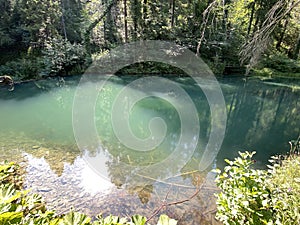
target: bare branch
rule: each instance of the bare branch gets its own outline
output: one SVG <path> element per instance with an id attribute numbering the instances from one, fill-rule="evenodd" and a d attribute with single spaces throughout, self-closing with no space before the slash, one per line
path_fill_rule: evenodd
<path id="1" fill-rule="evenodd" d="M 239 54 L 240 56 L 241 64 L 245 64 L 248 60 L 249 62 L 247 68 L 246 75 L 248 74 L 251 68 L 257 64 L 261 56 L 265 51 L 268 47 L 270 40 L 271 35 L 276 27 L 280 21 L 292 11 L 300 2 L 300 0 L 294 1 L 286 7 L 286 1 L 282 0 L 276 3 L 269 11 L 266 16 L 266 18 L 262 24 L 262 28 L 256 31 L 253 36 L 248 42 L 243 45 Z"/>
<path id="2" fill-rule="evenodd" d="M 167 207 L 169 206 L 181 204 L 186 202 L 190 201 L 198 195 L 204 184 L 204 182 L 202 185 L 198 187 L 193 195 L 185 199 L 177 201 L 171 202 L 166 202 L 167 198 L 169 194 L 170 190 L 168 192 L 166 196 L 164 201 L 162 203 L 152 214 L 147 220 L 148 223 L 151 219 L 152 219 L 157 215 L 159 214 L 162 209 Z"/>
<path id="3" fill-rule="evenodd" d="M 219 4 L 218 1 L 219 0 L 215 0 L 211 3 L 210 3 L 203 13 L 203 22 L 202 22 L 200 30 L 201 30 L 201 36 L 197 46 L 197 50 L 196 55 L 199 56 L 200 56 L 200 50 L 202 43 L 204 39 L 207 26 L 208 20 L 209 22 L 209 18 L 211 14 L 211 13 L 215 7 Z"/>

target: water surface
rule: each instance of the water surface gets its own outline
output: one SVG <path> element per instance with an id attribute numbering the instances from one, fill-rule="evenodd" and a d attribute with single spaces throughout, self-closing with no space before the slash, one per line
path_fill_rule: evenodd
<path id="1" fill-rule="evenodd" d="M 195 151 L 184 167 L 179 170 L 169 169 L 167 178 L 162 178 L 158 172 L 150 174 L 139 174 L 134 170 L 136 166 L 144 166 L 155 165 L 170 155 L 179 142 L 181 129 L 180 116 L 173 105 L 158 96 L 166 94 L 180 102 L 180 96 L 162 91 L 153 97 L 146 98 L 135 105 L 130 112 L 129 123 L 133 133 L 140 138 L 146 138 L 150 135 L 149 122 L 153 118 L 160 117 L 165 123 L 167 128 L 163 142 L 156 148 L 150 151 L 134 151 L 120 141 L 114 133 L 111 116 L 114 100 L 123 88 L 138 77 L 112 77 L 99 94 L 95 107 L 95 125 L 101 145 L 93 143 L 83 151 L 78 148 L 73 134 L 72 113 L 74 97 L 80 77 L 57 79 L 50 79 L 17 85 L 12 93 L 0 88 L 0 152 L 1 160 L 11 160 L 22 162 L 27 169 L 26 187 L 42 194 L 51 207 L 56 207 L 60 212 L 64 212 L 72 206 L 91 215 L 112 213 L 124 216 L 137 213 L 150 216 L 166 197 L 169 202 L 181 200 L 193 195 L 197 189 L 202 188 L 198 196 L 187 203 L 170 207 L 163 212 L 179 220 L 181 224 L 213 224 L 214 200 L 213 193 L 217 191 L 214 182 L 214 173 L 210 171 L 216 167 L 224 167 L 224 158 L 234 158 L 240 150 L 256 151 L 257 167 L 264 167 L 270 156 L 279 153 L 284 153 L 289 150 L 288 141 L 296 138 L 299 133 L 299 88 L 300 82 L 279 81 L 264 82 L 254 79 L 247 80 L 240 78 L 219 80 L 225 99 L 227 111 L 227 121 L 226 132 L 223 144 L 213 164 L 205 171 L 198 171 L 199 163 L 208 140 L 211 128 L 211 113 L 205 96 L 194 80 L 188 77 L 167 77 L 185 90 L 194 102 L 199 117 L 200 133 L 197 137 L 194 133 L 195 126 L 191 123 L 190 134 L 199 140 L 197 146 L 192 146 L 188 143 L 183 143 L 183 148 L 197 147 Z M 103 177 L 87 165 L 84 155 L 95 159 L 101 167 Z M 87 92 L 91 91 L 92 83 L 88 82 L 81 87 Z M 131 91 L 132 96 L 141 94 L 140 89 Z M 136 180 L 144 182 L 132 182 Z"/>

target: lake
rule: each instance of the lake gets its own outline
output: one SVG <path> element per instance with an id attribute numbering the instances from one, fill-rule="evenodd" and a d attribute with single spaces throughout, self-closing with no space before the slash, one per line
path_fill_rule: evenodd
<path id="1" fill-rule="evenodd" d="M 211 171 L 216 167 L 223 168 L 225 158 L 232 159 L 238 155 L 238 151 L 255 151 L 256 168 L 265 168 L 271 155 L 286 153 L 289 149 L 288 141 L 299 137 L 300 81 L 287 79 L 262 81 L 254 78 L 222 78 L 218 79 L 224 98 L 227 115 L 225 123 L 211 123 L 213 113 L 205 91 L 199 87 L 196 81 L 189 77 L 166 76 L 146 79 L 136 76 L 114 76 L 104 79 L 99 87 L 92 81 L 80 82 L 80 76 L 62 78 L 54 78 L 15 85 L 14 92 L 9 92 L 2 86 L 0 90 L 0 160 L 11 160 L 21 163 L 26 168 L 25 187 L 43 195 L 50 209 L 56 207 L 59 213 L 67 212 L 72 207 L 93 216 L 102 213 L 106 216 L 110 213 L 123 216 L 135 214 L 142 214 L 148 217 L 164 202 L 175 202 L 189 198 L 200 188 L 199 194 L 191 200 L 182 204 L 175 204 L 161 211 L 178 220 L 180 224 L 216 224 L 213 217 L 215 212 L 214 194 L 217 190 L 214 181 L 215 174 Z M 219 139 L 221 146 L 208 145 L 214 127 L 221 133 Z M 206 161 L 210 163 L 204 169 L 200 165 Z M 225 132 L 223 141 L 222 128 Z"/>

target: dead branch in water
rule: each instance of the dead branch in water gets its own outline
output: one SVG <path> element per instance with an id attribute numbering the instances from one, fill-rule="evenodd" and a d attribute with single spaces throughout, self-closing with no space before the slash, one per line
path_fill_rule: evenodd
<path id="1" fill-rule="evenodd" d="M 167 202 L 168 194 L 169 196 L 170 188 L 166 195 L 165 199 L 163 200 L 161 205 L 155 210 L 147 220 L 146 222 L 148 222 L 161 212 L 163 209 L 169 206 L 175 205 L 182 204 L 186 202 L 190 201 L 197 196 L 200 191 L 202 188 L 204 184 L 203 182 L 202 185 L 197 188 L 194 194 L 191 196 L 185 199 L 177 201 L 171 202 Z"/>
<path id="2" fill-rule="evenodd" d="M 143 175 L 141 174 L 136 174 L 139 176 L 146 179 L 160 183 L 168 185 L 180 187 L 194 189 L 194 187 L 186 185 L 174 183 L 169 182 L 161 180 L 157 180 L 157 179 L 152 177 Z M 184 173 L 176 175 L 170 178 L 175 178 L 183 175 L 187 175 L 192 174 L 197 172 L 196 169 L 195 171 L 191 171 Z"/>

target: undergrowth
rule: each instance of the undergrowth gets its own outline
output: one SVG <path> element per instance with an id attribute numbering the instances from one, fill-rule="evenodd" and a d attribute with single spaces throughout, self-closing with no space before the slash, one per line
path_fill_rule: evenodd
<path id="1" fill-rule="evenodd" d="M 233 161 L 227 160 L 228 166 L 225 167 L 223 172 L 216 170 L 218 174 L 216 181 L 221 191 L 217 196 L 217 213 L 216 217 L 226 225 L 241 225 L 250 224 L 256 225 L 265 224 L 270 225 L 274 224 L 281 225 L 291 225 L 300 224 L 300 158 L 297 150 L 297 154 L 292 154 L 282 160 L 282 156 L 272 157 L 268 170 L 253 169 L 254 160 L 251 159 L 256 152 L 251 152 L 239 153 L 240 157 L 235 158 Z"/>

